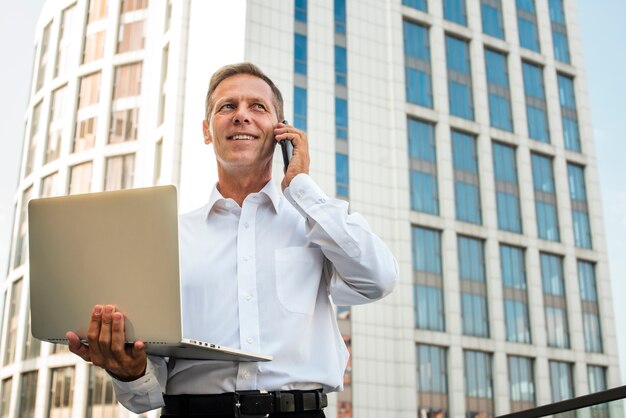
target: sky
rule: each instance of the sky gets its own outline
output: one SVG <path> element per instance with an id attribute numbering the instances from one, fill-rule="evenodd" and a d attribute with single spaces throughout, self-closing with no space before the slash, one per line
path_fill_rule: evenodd
<path id="1" fill-rule="evenodd" d="M 623 161 L 626 154 L 626 83 L 622 77 L 626 66 L 626 48 L 622 42 L 626 39 L 626 0 L 576 0 L 582 37 L 593 129 L 599 170 L 609 262 L 621 364 L 621 383 L 626 384 L 626 306 L 621 297 L 626 295 L 626 169 Z M 18 1 L 0 0 L 0 55 L 2 59 L 0 66 L 0 282 L 5 278 L 13 223 L 15 194 L 21 161 L 24 132 L 25 111 L 28 101 L 34 54 L 34 35 L 36 20 L 45 0 L 24 0 Z"/>

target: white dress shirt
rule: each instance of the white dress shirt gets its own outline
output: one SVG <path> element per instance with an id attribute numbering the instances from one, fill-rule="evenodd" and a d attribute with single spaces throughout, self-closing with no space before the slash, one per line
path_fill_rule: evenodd
<path id="1" fill-rule="evenodd" d="M 395 259 L 383 241 L 371 232 L 365 219 L 357 213 L 348 214 L 348 202 L 330 198 L 304 173 L 294 178 L 282 197 L 272 180 L 259 192 L 248 195 L 240 208 L 234 200 L 224 198 L 214 187 L 208 205 L 181 216 L 179 230 L 183 320 L 183 333 L 185 337 L 271 355 L 274 360 L 267 362 L 238 362 L 168 359 L 150 356 L 145 376 L 132 382 L 113 381 L 117 399 L 131 411 L 140 412 L 164 406 L 162 394 L 213 394 L 245 390 L 301 390 L 321 388 L 326 392 L 341 390 L 348 353 L 338 328 L 331 300 L 337 305 L 353 305 L 367 303 L 381 298 L 393 290 L 397 281 L 398 271 Z"/>

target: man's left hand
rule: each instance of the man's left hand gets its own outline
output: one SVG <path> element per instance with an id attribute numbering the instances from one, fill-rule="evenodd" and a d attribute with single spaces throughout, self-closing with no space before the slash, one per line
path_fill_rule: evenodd
<path id="1" fill-rule="evenodd" d="M 285 190 L 289 185 L 292 179 L 297 175 L 301 173 L 309 174 L 310 159 L 308 147 L 308 141 L 306 133 L 294 127 L 280 122 L 274 129 L 274 136 L 277 141 L 286 140 L 290 140 L 293 145 L 293 156 L 288 166 L 281 184 L 282 190 Z"/>

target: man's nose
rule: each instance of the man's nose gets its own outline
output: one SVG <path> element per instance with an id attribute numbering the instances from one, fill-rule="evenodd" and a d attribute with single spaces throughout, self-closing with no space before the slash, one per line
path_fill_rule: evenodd
<path id="1" fill-rule="evenodd" d="M 250 122 L 250 116 L 248 110 L 243 106 L 238 106 L 233 116 L 233 123 L 236 124 L 246 123 Z"/>

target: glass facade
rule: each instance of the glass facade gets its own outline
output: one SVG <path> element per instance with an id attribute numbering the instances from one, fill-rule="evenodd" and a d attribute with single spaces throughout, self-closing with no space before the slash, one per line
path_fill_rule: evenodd
<path id="1" fill-rule="evenodd" d="M 443 417 L 447 416 L 448 404 L 447 365 L 446 352 L 446 348 L 431 345 L 421 344 L 417 344 L 416 349 L 416 377 L 418 416 L 437 417 Z"/>
<path id="2" fill-rule="evenodd" d="M 528 133 L 529 137 L 538 141 L 547 143 L 550 141 L 549 132 L 547 109 L 543 79 L 543 71 L 540 66 L 527 62 L 523 62 L 522 67 L 523 71 L 524 87 L 526 106 Z"/>
<path id="3" fill-rule="evenodd" d="M 427 12 L 428 10 L 427 4 L 427 0 L 402 0 L 402 4 L 422 11 Z"/>
<path id="4" fill-rule="evenodd" d="M 594 264 L 587 261 L 577 260 L 578 279 L 582 312 L 584 341 L 585 351 L 601 353 L 603 350 L 602 333 L 601 328 L 599 306 L 596 287 L 595 268 Z"/>
<path id="5" fill-rule="evenodd" d="M 456 131 L 452 131 L 452 146 L 454 177 L 456 219 L 462 221 L 477 224 L 482 224 L 478 167 L 478 158 L 476 146 L 476 139 L 470 135 Z"/>
<path id="6" fill-rule="evenodd" d="M 31 372 L 23 373 L 21 376 L 21 386 L 19 404 L 17 416 L 21 418 L 35 418 L 35 410 L 37 389 L 38 371 L 33 371 Z"/>
<path id="7" fill-rule="evenodd" d="M 465 397 L 466 417 L 470 418 L 489 417 L 494 417 L 493 389 L 492 354 L 479 351 L 474 351 L 466 350 L 464 353 L 464 367 Z"/>
<path id="8" fill-rule="evenodd" d="M 336 153 L 336 192 L 337 196 L 342 197 L 348 197 L 349 193 L 349 162 L 348 155 L 341 153 Z"/>
<path id="9" fill-rule="evenodd" d="M 411 209 L 417 211 L 428 213 L 435 215 L 439 215 L 436 151 L 435 130 L 432 124 L 409 118 L 407 121 L 407 127 L 409 139 L 409 155 L 410 177 L 411 199 Z"/>
<path id="10" fill-rule="evenodd" d="M 524 249 L 502 244 L 500 246 L 500 258 L 503 289 L 505 321 L 505 330 L 506 340 L 510 342 L 529 344 L 531 343 L 531 338 L 528 303 L 528 297 Z"/>
<path id="11" fill-rule="evenodd" d="M 590 220 L 586 192 L 584 172 L 584 167 L 569 162 L 567 165 L 570 200 L 572 208 L 572 215 L 574 231 L 574 240 L 576 247 L 590 249 L 592 248 Z"/>
<path id="12" fill-rule="evenodd" d="M 63 367 L 61 368 L 52 369 L 50 383 L 50 402 L 48 406 L 48 416 L 51 418 L 70 418 L 73 414 L 73 397 L 75 382 L 75 372 L 74 367 Z"/>
<path id="13" fill-rule="evenodd" d="M 433 102 L 429 32 L 426 27 L 416 23 L 404 21 L 403 26 L 405 73 L 406 101 L 429 108 L 433 108 Z"/>
<path id="14" fill-rule="evenodd" d="M 522 226 L 520 205 L 516 155 L 516 149 L 512 146 L 501 143 L 493 142 L 492 147 L 496 194 L 496 199 L 498 226 L 500 230 L 508 231 L 518 233 L 522 233 Z"/>
<path id="15" fill-rule="evenodd" d="M 485 266 L 484 245 L 482 240 L 463 236 L 459 236 L 457 240 L 459 269 L 459 278 L 461 282 L 461 296 L 462 330 L 463 334 L 480 337 L 489 338 L 489 322 Z"/>
<path id="16" fill-rule="evenodd" d="M 516 6 L 520 46 L 535 52 L 540 52 L 540 46 L 538 33 L 536 9 L 535 8 L 535 0 L 516 0 Z"/>
<path id="17" fill-rule="evenodd" d="M 506 55 L 494 50 L 485 49 L 485 57 L 490 121 L 490 126 L 500 129 L 511 132 L 513 131 L 513 122 L 511 110 L 511 104 L 507 63 L 507 59 Z"/>
<path id="18" fill-rule="evenodd" d="M 557 212 L 556 194 L 552 166 L 552 158 L 534 153 L 531 156 L 536 215 L 537 219 L 537 235 L 542 239 L 552 241 L 560 241 L 560 237 Z"/>
<path id="19" fill-rule="evenodd" d="M 441 233 L 436 230 L 415 226 L 412 229 L 413 257 L 413 276 L 414 290 L 415 324 L 416 328 L 440 331 L 445 331 L 443 292 L 443 281 L 441 247 Z"/>
<path id="20" fill-rule="evenodd" d="M 563 260 L 561 256 L 541 252 L 540 255 L 540 261 L 542 281 L 543 288 L 547 338 L 548 346 L 560 348 L 569 348 L 570 346 L 566 296 L 564 280 L 563 265 Z"/>
<path id="21" fill-rule="evenodd" d="M 501 0 L 481 0 L 480 4 L 481 8 L 482 27 L 483 33 L 503 40 L 505 39 L 505 35 L 502 12 L 502 5 Z"/>
<path id="22" fill-rule="evenodd" d="M 465 0 L 443 0 L 444 19 L 467 27 L 467 14 Z"/>
<path id="23" fill-rule="evenodd" d="M 562 74 L 557 74 L 559 96 L 564 144 L 566 149 L 577 152 L 581 152 L 580 134 L 578 122 L 577 109 L 574 90 L 574 83 L 573 78 Z"/>
<path id="24" fill-rule="evenodd" d="M 510 408 L 511 412 L 519 411 L 531 408 L 535 406 L 535 390 L 533 364 L 533 359 L 525 357 L 515 356 L 508 356 L 509 390 Z"/>
<path id="25" fill-rule="evenodd" d="M 299 129 L 306 131 L 307 127 L 307 90 L 303 88 L 295 86 L 294 89 L 294 126 Z"/>
<path id="26" fill-rule="evenodd" d="M 553 46 L 554 48 L 554 56 L 556 60 L 570 64 L 570 55 L 568 43 L 568 39 L 563 0 L 548 0 L 549 12 L 551 22 Z"/>
<path id="27" fill-rule="evenodd" d="M 470 120 L 474 120 L 474 110 L 470 59 L 468 42 L 450 35 L 446 35 L 446 49 L 447 65 L 449 104 L 450 114 L 459 117 Z"/>
<path id="28" fill-rule="evenodd" d="M 571 363 L 560 361 L 549 361 L 551 396 L 551 402 L 557 402 L 575 397 L 572 375 L 572 370 L 573 366 Z"/>

